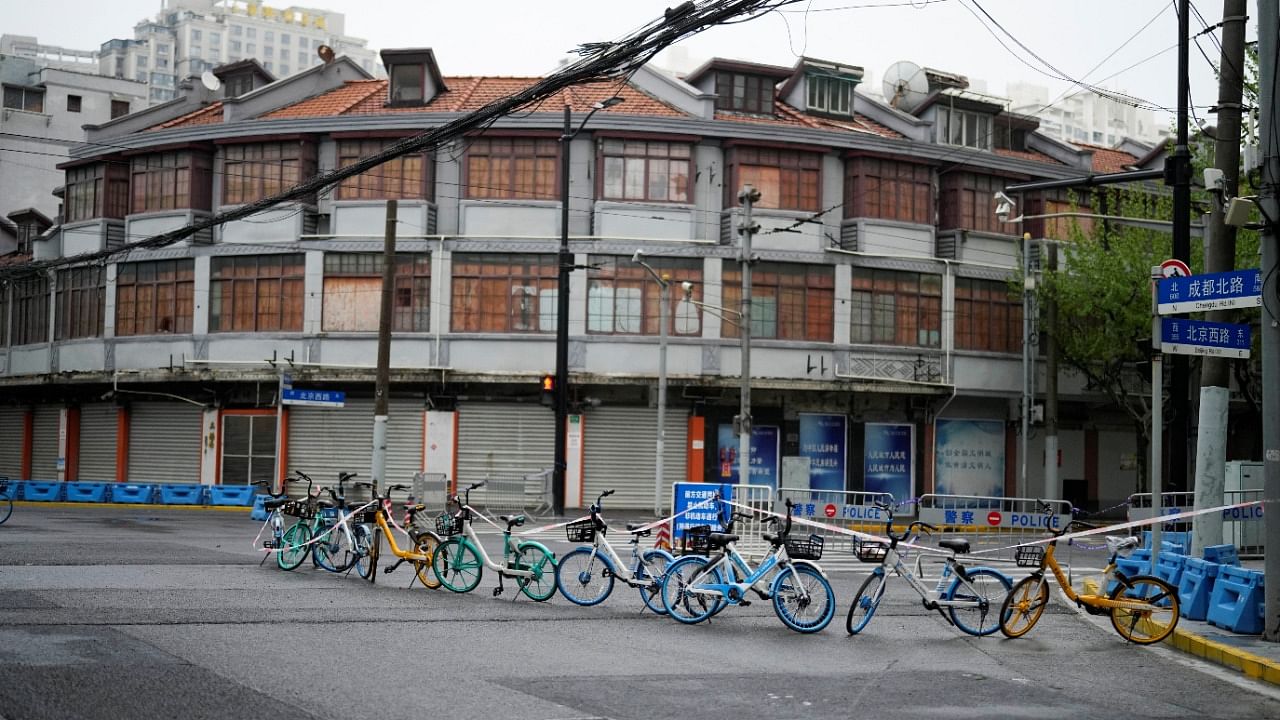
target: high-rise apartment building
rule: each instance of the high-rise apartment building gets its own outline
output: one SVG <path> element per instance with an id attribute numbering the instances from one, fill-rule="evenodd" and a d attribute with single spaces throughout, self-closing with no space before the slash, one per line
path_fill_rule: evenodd
<path id="1" fill-rule="evenodd" d="M 1047 87 L 1030 83 L 1008 83 L 1007 94 L 1012 101 L 1011 111 L 1040 118 L 1040 133 L 1068 142 L 1114 147 L 1127 137 L 1146 142 L 1157 142 L 1169 136 L 1169 128 L 1159 124 L 1152 110 L 1137 107 L 1091 92 L 1076 92 L 1057 99 L 1051 98 Z"/>

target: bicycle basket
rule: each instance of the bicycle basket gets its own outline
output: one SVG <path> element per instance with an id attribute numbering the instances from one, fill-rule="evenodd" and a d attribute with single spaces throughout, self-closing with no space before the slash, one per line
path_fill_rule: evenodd
<path id="1" fill-rule="evenodd" d="M 314 508 L 307 502 L 295 500 L 290 500 L 280 507 L 281 514 L 296 517 L 300 519 L 309 519 L 314 516 Z"/>
<path id="2" fill-rule="evenodd" d="M 376 524 L 379 512 L 376 508 L 370 508 L 363 511 L 360 516 L 358 522 L 368 524 Z"/>
<path id="3" fill-rule="evenodd" d="M 458 534 L 461 530 L 460 523 L 457 518 L 447 513 L 444 513 L 437 517 L 435 521 L 436 531 L 439 536 L 449 536 Z"/>
<path id="4" fill-rule="evenodd" d="M 709 553 L 710 546 L 709 537 L 712 527 L 708 525 L 700 525 L 687 528 L 683 533 L 681 555 L 705 555 Z"/>
<path id="5" fill-rule="evenodd" d="M 1045 550 L 1043 546 L 1035 545 L 1037 546 L 1024 546 L 1016 548 L 1015 560 L 1017 565 L 1021 567 L 1039 567 L 1041 564 L 1045 555 Z"/>
<path id="6" fill-rule="evenodd" d="M 816 561 L 821 559 L 824 545 L 824 538 L 816 534 L 811 534 L 806 538 L 797 538 L 787 537 L 786 542 L 787 555 L 791 558 L 797 560 L 811 560 Z"/>
<path id="7" fill-rule="evenodd" d="M 870 563 L 879 563 L 883 561 L 887 555 L 888 547 L 885 543 L 864 540 L 856 542 L 853 547 L 856 556 L 860 561 Z"/>
<path id="8" fill-rule="evenodd" d="M 596 527 L 594 521 L 589 519 L 572 522 L 565 526 L 566 535 L 569 542 L 580 543 L 594 542 L 596 533 Z"/>

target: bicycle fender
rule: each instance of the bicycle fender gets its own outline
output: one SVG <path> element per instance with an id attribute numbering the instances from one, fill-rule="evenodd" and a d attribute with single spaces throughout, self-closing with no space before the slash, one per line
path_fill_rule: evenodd
<path id="1" fill-rule="evenodd" d="M 996 568 L 988 566 L 977 566 L 972 568 L 966 568 L 966 572 L 970 574 L 975 571 L 982 570 L 996 573 L 1010 583 L 1014 582 L 1012 578 L 1002 571 Z"/>
<path id="2" fill-rule="evenodd" d="M 812 561 L 802 560 L 793 560 L 792 564 L 796 566 L 806 566 L 812 568 L 826 580 L 829 582 L 830 580 L 826 572 L 819 566 Z"/>
<path id="3" fill-rule="evenodd" d="M 668 551 L 658 548 L 651 548 L 640 552 L 642 558 L 648 555 L 655 554 L 659 555 L 665 559 L 668 565 L 675 561 L 675 557 Z"/>

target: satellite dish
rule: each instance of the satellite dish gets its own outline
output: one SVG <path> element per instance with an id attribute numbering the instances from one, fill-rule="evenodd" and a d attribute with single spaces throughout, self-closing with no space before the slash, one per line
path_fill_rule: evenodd
<path id="1" fill-rule="evenodd" d="M 333 49 L 327 45 L 322 44 L 316 49 L 317 54 L 324 63 L 328 64 L 332 62 L 335 56 Z"/>
<path id="2" fill-rule="evenodd" d="M 210 70 L 205 70 L 200 77 L 201 82 L 208 90 L 216 92 L 221 88 L 222 84 L 219 78 Z"/>
<path id="3" fill-rule="evenodd" d="M 908 61 L 899 61 L 890 66 L 884 75 L 882 89 L 883 95 L 891 106 L 905 112 L 911 112 L 921 104 L 928 95 L 928 83 L 924 70 L 919 66 Z"/>

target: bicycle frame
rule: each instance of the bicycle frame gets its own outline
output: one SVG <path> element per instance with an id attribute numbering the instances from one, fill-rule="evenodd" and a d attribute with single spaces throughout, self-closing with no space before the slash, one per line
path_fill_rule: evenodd
<path id="1" fill-rule="evenodd" d="M 791 561 L 783 556 L 785 550 L 783 546 L 779 546 L 768 552 L 754 572 L 732 543 L 728 543 L 717 555 L 711 557 L 701 573 L 690 581 L 687 592 L 694 594 L 709 595 L 719 595 L 737 605 L 745 594 L 777 567 L 789 565 Z M 714 569 L 724 564 L 730 571 L 730 576 L 737 579 L 736 571 L 746 575 L 740 582 L 710 583 L 704 582 L 705 578 L 711 577 Z M 760 590 L 762 597 L 769 597 Z"/>
<path id="2" fill-rule="evenodd" d="M 392 554 L 402 559 L 412 561 L 429 562 L 431 558 L 412 549 L 404 550 L 399 547 L 387 519 L 389 511 L 387 507 L 390 501 L 385 500 L 378 504 L 376 517 L 377 525 L 386 537 Z"/>
<path id="3" fill-rule="evenodd" d="M 953 574 L 964 587 L 978 596 L 977 590 L 972 586 L 964 569 L 954 555 L 944 557 L 945 570 L 933 589 L 928 589 L 916 575 L 921 574 L 921 565 L 922 557 L 918 556 L 916 560 L 916 572 L 909 570 L 902 561 L 902 557 L 895 547 L 887 550 L 879 570 L 884 573 L 890 570 L 900 577 L 927 603 L 931 609 L 951 607 L 961 608 L 980 607 L 981 602 L 972 600 L 945 600 L 940 598 L 948 586 Z"/>
<path id="4" fill-rule="evenodd" d="M 609 570 L 614 577 L 633 587 L 653 587 L 658 581 L 651 576 L 643 580 L 638 580 L 635 574 L 612 546 L 603 532 L 596 532 L 593 544 L 592 560 L 598 557 L 602 558 L 610 565 Z M 638 537 L 632 535 L 633 539 L 627 543 L 631 545 L 631 555 L 634 562 L 643 563 L 638 547 Z M 603 548 L 604 552 L 598 552 Z"/>
<path id="5" fill-rule="evenodd" d="M 484 566 L 507 577 L 520 578 L 532 578 L 536 574 L 531 570 L 525 570 L 509 567 L 509 562 L 512 555 L 518 549 L 516 541 L 512 539 L 512 535 L 509 529 L 502 530 L 503 538 L 503 561 L 501 565 L 495 562 L 490 558 L 473 527 L 473 517 L 480 513 L 468 505 L 463 505 L 467 517 L 462 540 L 471 546 L 479 555 Z"/>
<path id="6" fill-rule="evenodd" d="M 1139 600 L 1122 598 L 1112 599 L 1101 595 L 1077 593 L 1063 573 L 1055 556 L 1056 541 L 1047 544 L 1041 566 L 1035 573 L 1042 576 L 1046 567 L 1052 572 L 1062 592 L 1073 602 L 1097 608 L 1109 609 L 1114 608 L 1133 610 L 1147 610 L 1153 607 L 1151 603 Z M 1103 582 L 1100 586 L 1105 588 L 1107 579 L 1114 577 L 1119 580 L 1128 579 L 1116 569 L 1114 554 L 1103 572 Z"/>

